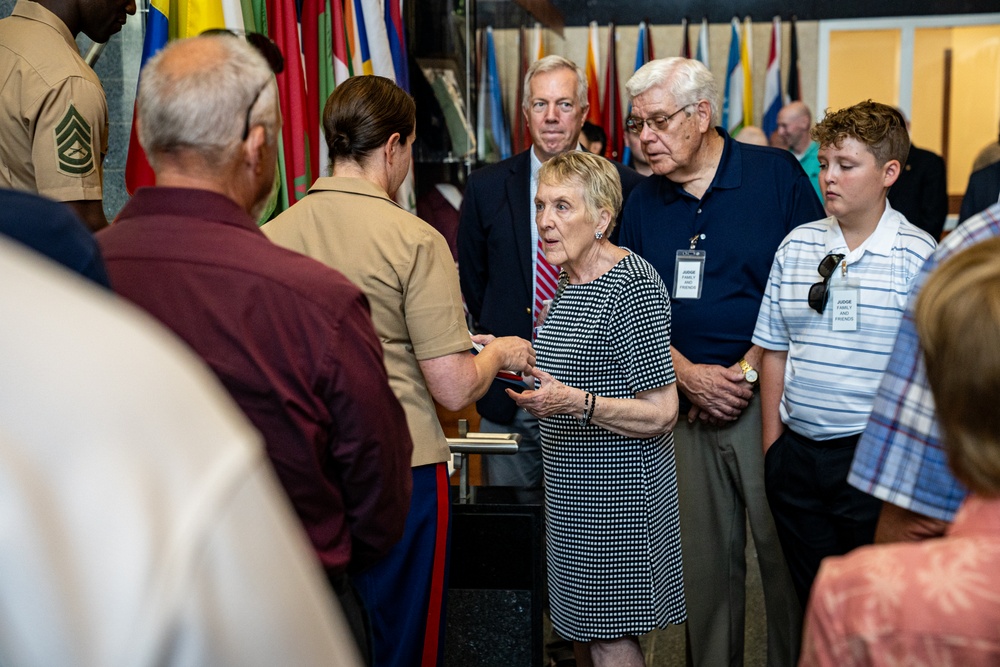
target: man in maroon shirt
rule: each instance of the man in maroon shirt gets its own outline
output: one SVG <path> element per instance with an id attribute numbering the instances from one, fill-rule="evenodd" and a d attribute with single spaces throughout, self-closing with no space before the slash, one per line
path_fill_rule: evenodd
<path id="1" fill-rule="evenodd" d="M 265 438 L 268 454 L 350 618 L 358 610 L 345 573 L 365 568 L 385 554 L 401 538 L 411 491 L 410 463 L 412 447 L 403 411 L 388 385 L 381 345 L 375 334 L 364 295 L 341 274 L 313 260 L 270 243 L 254 223 L 274 184 L 279 118 L 275 80 L 264 59 L 242 40 L 230 36 L 207 36 L 171 43 L 144 67 L 138 102 L 139 139 L 155 172 L 157 187 L 140 189 L 111 226 L 97 237 L 115 290 L 166 324 L 206 361 Z"/>

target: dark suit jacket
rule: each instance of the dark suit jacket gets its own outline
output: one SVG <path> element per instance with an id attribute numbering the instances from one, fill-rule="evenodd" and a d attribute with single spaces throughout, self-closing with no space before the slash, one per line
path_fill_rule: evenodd
<path id="1" fill-rule="evenodd" d="M 533 296 L 531 227 L 534 223 L 529 203 L 530 153 L 525 151 L 509 159 L 481 168 L 470 175 L 464 196 L 458 231 L 458 248 L 461 285 L 466 304 L 479 332 L 502 336 L 518 336 L 531 341 L 533 326 L 531 316 Z M 516 405 L 503 391 L 504 383 L 495 381 L 487 394 L 477 403 L 478 413 L 496 423 L 510 423 L 516 413 Z M 613 163 L 621 176 L 624 200 L 644 177 L 620 163 Z M 616 229 L 611 240 L 618 238 Z"/>
<path id="2" fill-rule="evenodd" d="M 1000 161 L 973 173 L 970 177 L 966 191 L 961 204 L 959 219 L 959 223 L 997 203 L 1000 196 Z"/>
<path id="3" fill-rule="evenodd" d="M 948 211 L 948 200 L 945 162 L 941 157 L 930 151 L 911 146 L 908 158 L 895 184 L 891 187 L 888 198 L 892 207 L 903 214 L 908 221 L 927 232 L 936 240 L 940 238 Z"/>

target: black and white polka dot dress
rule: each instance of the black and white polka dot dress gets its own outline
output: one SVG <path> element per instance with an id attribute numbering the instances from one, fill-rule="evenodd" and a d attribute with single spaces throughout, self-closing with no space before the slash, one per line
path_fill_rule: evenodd
<path id="1" fill-rule="evenodd" d="M 580 641 L 638 635 L 685 620 L 676 477 L 672 433 L 646 440 L 625 437 L 595 426 L 581 426 L 574 415 L 557 415 L 541 420 L 545 489 L 548 577 L 552 623 L 562 638 Z M 536 339 L 537 365 L 567 385 L 591 392 L 600 397 L 633 398 L 638 393 L 675 382 L 670 352 L 670 312 L 667 292 L 654 268 L 633 252 L 600 278 L 584 285 L 566 285 Z"/>

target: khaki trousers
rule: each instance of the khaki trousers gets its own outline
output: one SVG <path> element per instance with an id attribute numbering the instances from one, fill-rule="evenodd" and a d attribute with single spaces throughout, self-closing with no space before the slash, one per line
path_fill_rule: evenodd
<path id="1" fill-rule="evenodd" d="M 755 397 L 737 421 L 720 427 L 688 422 L 683 414 L 674 432 L 678 480 L 684 580 L 687 608 L 688 663 L 700 667 L 743 666 L 746 569 L 746 527 L 748 517 L 761 571 L 767 620 L 767 666 L 772 667 L 795 666 L 801 643 L 802 610 L 792 584 L 765 495 L 759 396 Z"/>

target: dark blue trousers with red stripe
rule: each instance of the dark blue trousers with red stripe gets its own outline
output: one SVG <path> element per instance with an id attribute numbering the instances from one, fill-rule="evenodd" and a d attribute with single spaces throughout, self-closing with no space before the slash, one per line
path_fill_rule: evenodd
<path id="1" fill-rule="evenodd" d="M 351 578 L 368 614 L 371 630 L 372 667 L 438 667 L 442 665 L 445 609 L 450 537 L 450 501 L 447 465 L 443 463 L 413 467 L 413 488 L 410 508 L 403 537 L 388 555 L 371 568 Z"/>

